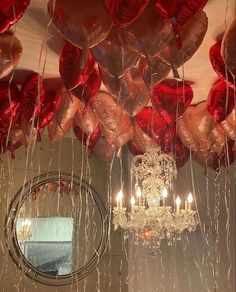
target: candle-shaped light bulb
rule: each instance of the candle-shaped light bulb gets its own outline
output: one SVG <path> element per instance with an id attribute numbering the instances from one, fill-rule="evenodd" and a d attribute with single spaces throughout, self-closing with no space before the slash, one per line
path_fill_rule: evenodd
<path id="1" fill-rule="evenodd" d="M 131 207 L 135 205 L 135 199 L 133 195 L 131 198 Z"/>
<path id="2" fill-rule="evenodd" d="M 138 199 L 138 205 L 141 206 L 141 197 L 142 193 L 140 187 L 138 186 L 136 190 L 136 195 Z"/>
<path id="3" fill-rule="evenodd" d="M 136 195 L 139 199 L 140 198 L 142 193 L 141 194 L 141 190 L 140 187 L 137 187 L 136 191 Z"/>
<path id="4" fill-rule="evenodd" d="M 191 211 L 191 204 L 193 201 L 193 197 L 191 191 L 188 196 L 188 207 Z"/>
<path id="5" fill-rule="evenodd" d="M 168 195 L 168 192 L 166 188 L 165 187 L 162 191 L 163 201 L 163 206 L 166 206 L 166 199 Z"/>
<path id="6" fill-rule="evenodd" d="M 164 188 L 162 192 L 162 194 L 163 198 L 167 198 L 168 194 L 168 192 L 166 188 Z"/>
<path id="7" fill-rule="evenodd" d="M 116 197 L 117 207 L 119 209 L 123 208 L 122 207 L 123 194 L 122 191 L 119 191 Z"/>
<path id="8" fill-rule="evenodd" d="M 176 208 L 177 212 L 178 214 L 180 210 L 180 206 L 181 202 L 179 195 L 176 199 L 176 204 L 177 210 Z"/>

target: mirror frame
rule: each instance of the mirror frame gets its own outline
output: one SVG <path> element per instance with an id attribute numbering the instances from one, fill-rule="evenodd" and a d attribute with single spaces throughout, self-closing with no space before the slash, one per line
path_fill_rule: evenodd
<path id="1" fill-rule="evenodd" d="M 57 286 L 70 284 L 78 281 L 90 274 L 96 267 L 99 263 L 106 250 L 108 240 L 109 220 L 108 211 L 101 197 L 88 183 L 77 176 L 61 172 L 50 172 L 38 176 L 25 183 L 16 194 L 11 202 L 6 219 L 4 233 L 7 247 L 10 255 L 17 267 L 21 269 L 26 275 L 35 280 L 44 284 Z M 98 247 L 90 259 L 83 267 L 76 271 L 67 275 L 55 276 L 48 275 L 37 270 L 25 257 L 21 251 L 18 243 L 16 231 L 16 223 L 19 212 L 23 204 L 35 189 L 47 183 L 56 181 L 60 181 L 73 182 L 73 184 L 84 190 L 93 199 L 95 204 L 98 209 L 102 224 L 101 229 L 102 229 L 102 233 Z"/>

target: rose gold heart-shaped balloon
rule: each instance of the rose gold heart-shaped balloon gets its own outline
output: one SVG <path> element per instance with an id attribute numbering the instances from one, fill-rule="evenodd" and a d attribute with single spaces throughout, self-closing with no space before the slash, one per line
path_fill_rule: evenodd
<path id="1" fill-rule="evenodd" d="M 117 27 L 121 27 L 129 25 L 135 21 L 142 13 L 145 8 L 148 4 L 149 0 L 131 0 L 127 1 L 119 0 L 105 0 L 104 3 L 113 21 Z"/>
<path id="2" fill-rule="evenodd" d="M 96 115 L 93 111 L 90 105 L 86 106 L 88 107 L 83 106 L 79 106 L 75 114 L 73 119 L 73 123 L 74 127 L 78 127 L 88 136 L 90 136 L 98 125 L 98 119 Z"/>
<path id="3" fill-rule="evenodd" d="M 187 81 L 178 81 L 174 79 L 167 79 L 153 87 L 152 96 L 152 102 L 154 107 L 160 114 L 166 122 L 171 122 L 175 121 L 178 117 L 182 115 L 190 104 L 192 100 L 193 96 L 193 91 L 190 85 Z"/>
<path id="4" fill-rule="evenodd" d="M 22 46 L 20 41 L 19 40 L 12 32 L 8 31 L 0 35 L 0 79 L 4 78 L 5 77 L 12 72 L 12 70 L 16 67 L 20 60 L 22 53 Z"/>
<path id="5" fill-rule="evenodd" d="M 236 29 L 236 18 L 234 18 L 226 30 L 222 41 L 221 52 L 226 65 L 230 71 L 235 77 L 236 75 L 236 58 L 235 49 Z"/>
<path id="6" fill-rule="evenodd" d="M 151 98 L 151 94 L 149 90 L 143 80 L 138 68 L 131 68 L 125 75 L 120 78 L 116 78 L 101 70 L 100 69 L 102 79 L 104 84 L 108 90 L 117 100 L 117 104 L 123 108 L 132 116 L 134 116 L 143 109 L 144 106 L 147 105 Z"/>
<path id="7" fill-rule="evenodd" d="M 199 150 L 204 152 L 209 150 L 211 143 L 209 140 L 209 136 L 215 125 L 213 120 L 207 110 L 207 102 L 203 102 L 195 106 L 190 106 L 183 115 L 181 119 L 177 122 L 178 134 L 183 144 L 188 148 L 194 151 L 198 151 Z"/>
<path id="8" fill-rule="evenodd" d="M 61 138 L 70 131 L 70 130 L 72 126 L 73 118 L 80 104 L 78 99 L 71 97 L 65 94 L 64 94 L 62 98 L 62 101 L 59 108 L 56 113 L 55 116 L 54 120 L 48 125 L 48 134 L 51 142 L 53 142 Z"/>
<path id="9" fill-rule="evenodd" d="M 181 47 L 181 38 L 179 35 L 179 29 L 177 29 L 186 23 L 193 17 L 199 13 L 203 8 L 207 2 L 209 0 L 157 0 L 156 3 L 157 8 L 159 9 L 162 15 L 166 22 L 168 22 L 171 26 L 175 35 L 176 40 L 178 48 L 179 47 Z"/>
<path id="10" fill-rule="evenodd" d="M 153 2 L 150 2 L 148 6 L 144 11 L 140 17 L 132 24 L 124 28 L 124 34 L 126 38 L 129 45 L 145 56 L 154 56 L 161 52 L 171 41 L 173 39 L 173 35 L 171 29 L 168 24 L 165 23 L 160 13 L 157 11 Z"/>
<path id="11" fill-rule="evenodd" d="M 101 127 L 102 131 L 109 142 L 114 144 L 119 148 L 130 140 L 132 136 L 133 132 L 133 127 L 132 129 L 130 118 L 125 110 L 120 106 L 116 103 L 112 96 L 105 92 L 100 92 L 91 100 L 91 104 L 99 120 Z"/>
<path id="12" fill-rule="evenodd" d="M 52 18 L 53 22 L 62 35 L 64 39 L 66 39 L 80 48 L 85 50 L 96 45 L 107 37 L 110 31 L 112 26 L 112 22 L 108 14 L 104 5 L 103 0 L 89 0 L 85 1 L 71 0 L 67 1 L 63 0 L 49 0 L 48 5 L 48 9 L 49 13 Z"/>
<path id="13" fill-rule="evenodd" d="M 227 119 L 221 122 L 220 127 L 221 127 L 228 138 L 234 140 L 235 142 L 236 138 L 236 121 L 235 117 L 236 115 L 235 108 L 231 113 L 227 118 Z"/>
<path id="14" fill-rule="evenodd" d="M 183 41 L 182 42 L 182 48 L 178 50 L 176 42 L 174 39 L 170 44 L 170 45 L 163 50 L 162 51 L 159 56 L 161 59 L 172 67 L 177 68 L 179 67 L 191 58 L 200 46 L 205 36 L 208 26 L 208 20 L 206 14 L 202 11 L 189 22 L 184 25 L 180 32 L 181 37 Z"/>
<path id="15" fill-rule="evenodd" d="M 113 159 L 115 152 L 115 145 L 111 143 L 110 143 L 102 134 L 96 142 L 93 148 L 93 151 L 96 157 L 102 161 L 107 165 L 109 166 Z"/>
<path id="16" fill-rule="evenodd" d="M 161 81 L 165 79 L 171 70 L 171 67 L 164 62 L 159 59 L 157 55 L 156 57 L 146 59 L 145 57 L 141 57 L 138 66 L 143 79 L 146 85 L 151 89 L 157 84 L 161 82 Z"/>
<path id="17" fill-rule="evenodd" d="M 124 75 L 127 71 L 135 65 L 138 59 L 138 55 L 136 51 L 123 42 L 118 35 L 116 30 L 117 29 L 113 28 L 108 37 L 96 46 L 91 49 L 92 53 L 94 57 L 101 67 L 111 75 L 115 77 L 120 77 Z"/>

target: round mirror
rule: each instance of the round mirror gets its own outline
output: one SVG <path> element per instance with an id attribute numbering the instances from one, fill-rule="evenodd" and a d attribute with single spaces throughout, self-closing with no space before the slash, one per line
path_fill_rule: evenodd
<path id="1" fill-rule="evenodd" d="M 81 279 L 91 272 L 98 264 L 105 250 L 108 236 L 108 220 L 107 211 L 101 198 L 92 187 L 78 177 L 63 173 L 48 173 L 37 177 L 23 186 L 17 193 L 10 206 L 9 212 L 6 223 L 6 230 L 5 234 L 10 253 L 17 264 L 26 274 L 41 282 L 53 285 L 64 285 Z"/>

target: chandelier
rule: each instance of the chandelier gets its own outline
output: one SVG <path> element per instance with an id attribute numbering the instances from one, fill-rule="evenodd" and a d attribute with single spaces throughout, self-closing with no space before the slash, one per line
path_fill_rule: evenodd
<path id="1" fill-rule="evenodd" d="M 144 245 L 153 248 L 159 248 L 162 240 L 166 239 L 169 246 L 181 239 L 182 232 L 186 230 L 195 232 L 198 221 L 196 211 L 192 210 L 193 195 L 190 193 L 185 203 L 184 208 L 181 208 L 181 200 L 179 196 L 175 199 L 175 207 L 168 205 L 168 194 L 170 191 L 173 195 L 173 182 L 177 175 L 177 171 L 175 161 L 171 156 L 162 152 L 160 148 L 154 147 L 148 149 L 146 153 L 142 155 L 138 155 L 133 158 L 131 165 L 131 185 L 135 184 L 135 188 L 136 196 L 131 196 L 130 207 L 129 213 L 124 205 L 122 190 L 116 196 L 117 206 L 113 208 L 113 222 L 115 230 L 119 227 L 127 231 L 134 232 L 135 243 Z"/>

